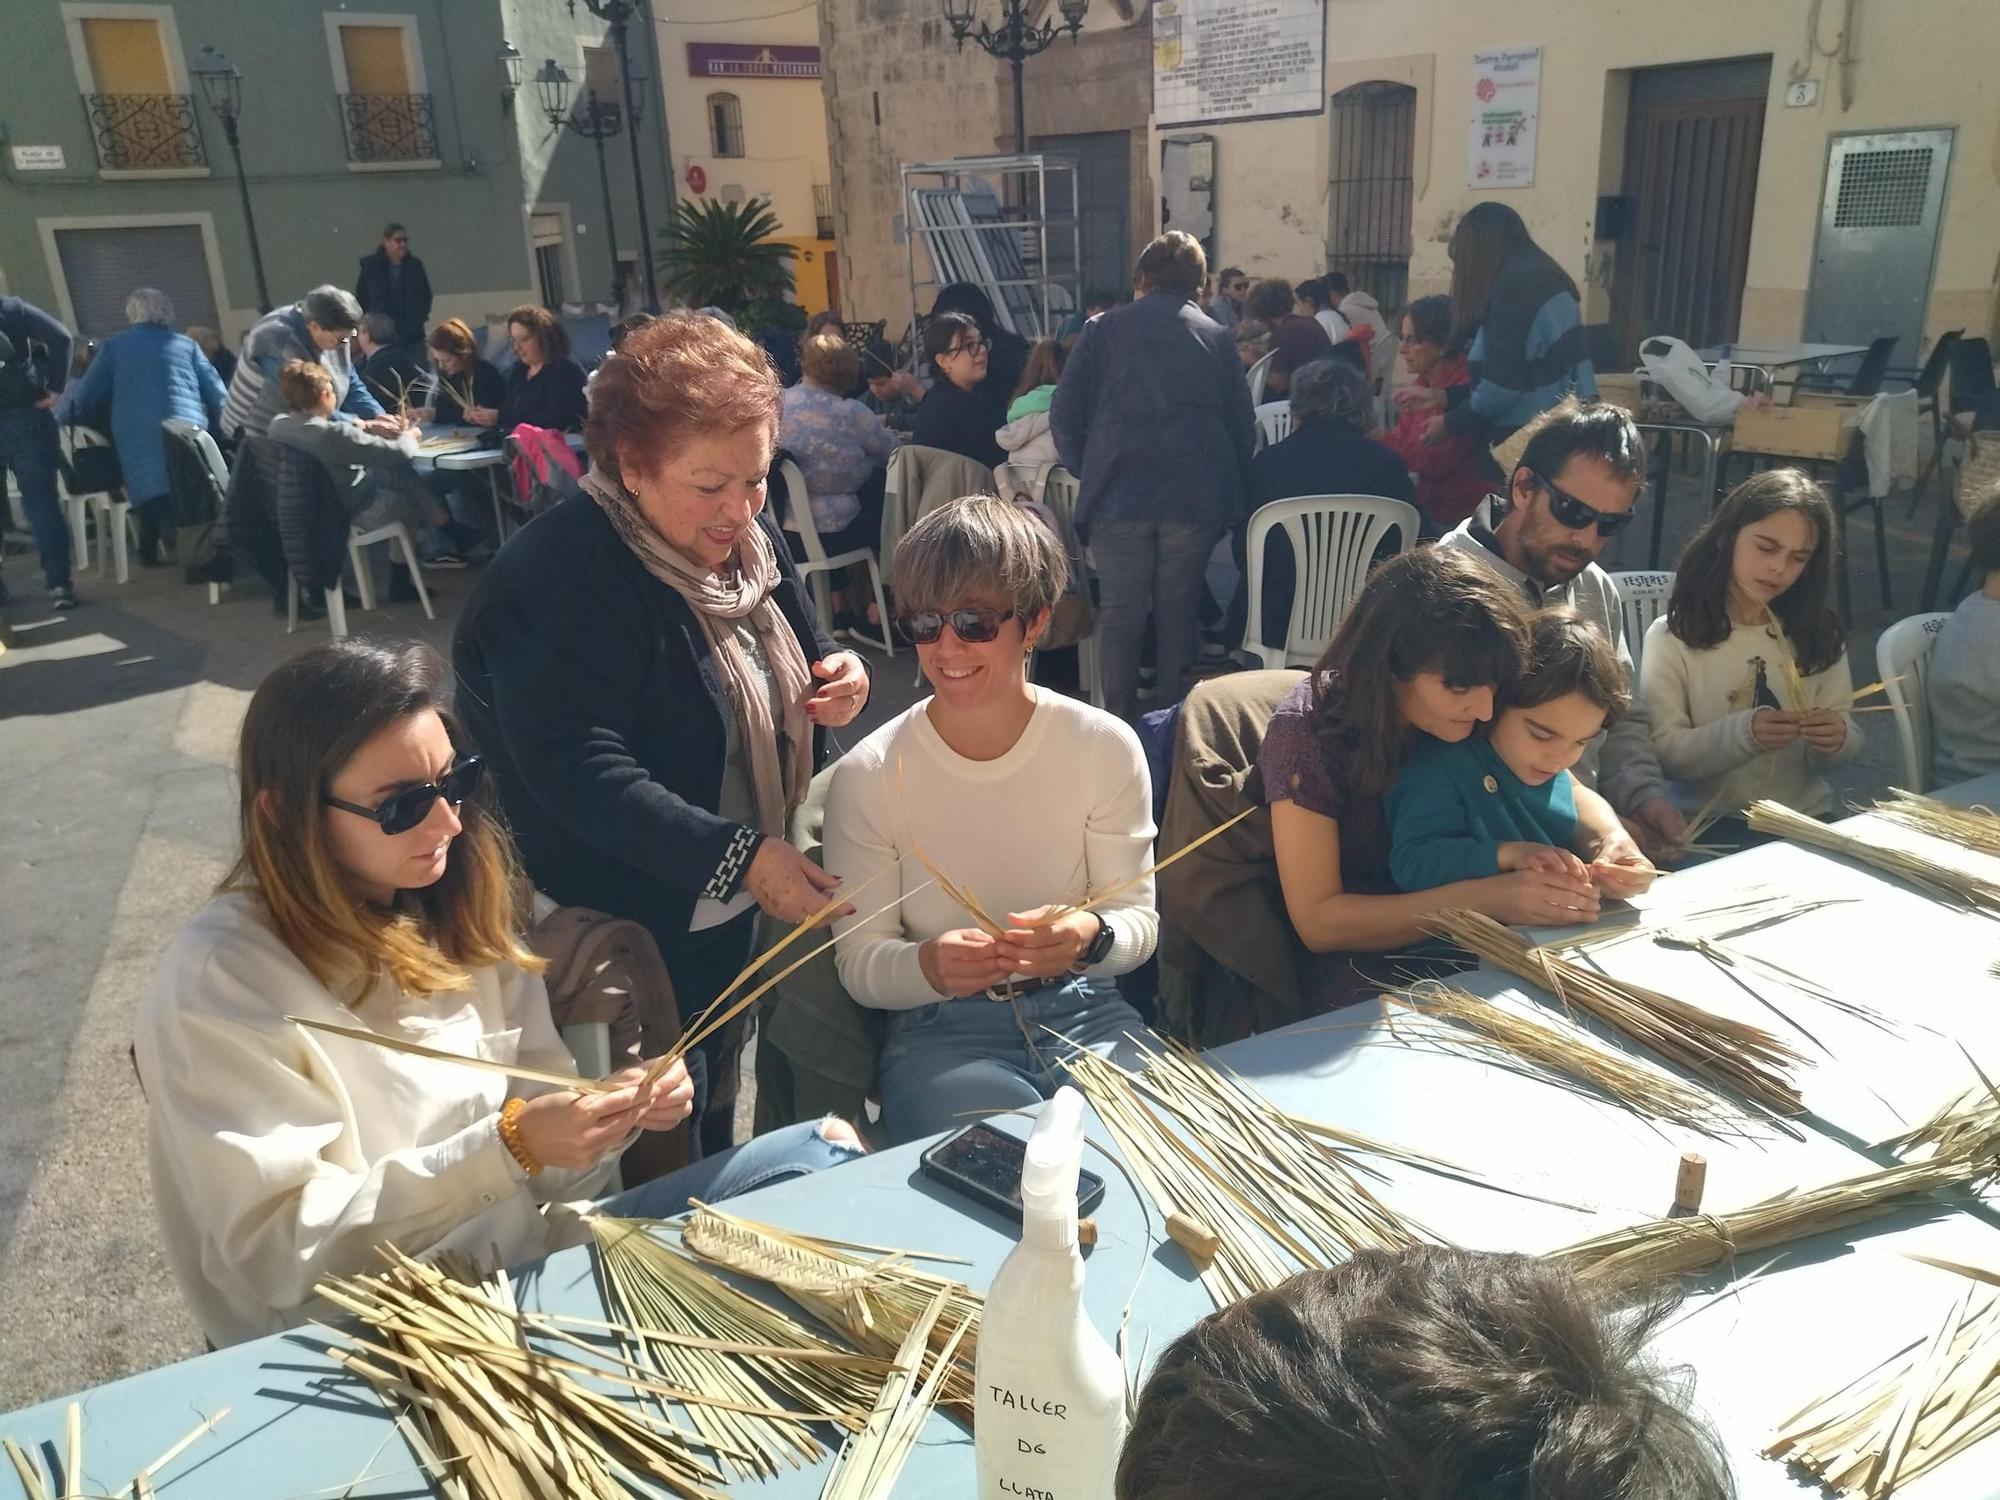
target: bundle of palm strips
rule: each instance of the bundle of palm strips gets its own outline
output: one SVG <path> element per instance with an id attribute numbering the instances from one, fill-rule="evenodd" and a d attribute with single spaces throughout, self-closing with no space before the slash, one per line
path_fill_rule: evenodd
<path id="1" fill-rule="evenodd" d="M 1633 982 L 1617 978 L 1548 948 L 1533 946 L 1512 929 L 1480 913 L 1460 910 L 1441 913 L 1425 923 L 1427 930 L 1475 954 L 1482 962 L 1509 972 L 1549 991 L 1567 1007 L 1586 1013 L 1623 1036 L 1756 1105 L 1789 1133 L 1798 1133 L 1782 1119 L 1803 1112 L 1802 1099 L 1788 1074 L 1805 1060 L 1783 1040 L 1762 1028 L 1717 1014 Z"/>
<path id="2" fill-rule="evenodd" d="M 2000 917 L 2000 878 L 1939 859 L 1910 848 L 1880 842 L 1822 823 L 1779 802 L 1761 800 L 1751 803 L 1745 816 L 1753 829 L 1853 859 L 1901 879 L 1939 901 L 1961 910 Z"/>

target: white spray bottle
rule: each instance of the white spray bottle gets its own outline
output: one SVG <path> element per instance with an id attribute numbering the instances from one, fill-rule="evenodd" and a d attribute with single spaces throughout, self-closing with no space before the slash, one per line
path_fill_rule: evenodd
<path id="1" fill-rule="evenodd" d="M 987 1295 L 980 1323 L 976 1369 L 975 1428 L 978 1500 L 1110 1500 L 1125 1427 L 1125 1395 L 1122 1363 L 1083 1307 L 1084 1266 L 1078 1243 L 1077 1187 L 1083 1143 L 1083 1098 L 1074 1088 L 1064 1086 L 1039 1116 L 1027 1143 L 1020 1193 L 1023 1205 L 1023 1237 L 1001 1267 Z"/>

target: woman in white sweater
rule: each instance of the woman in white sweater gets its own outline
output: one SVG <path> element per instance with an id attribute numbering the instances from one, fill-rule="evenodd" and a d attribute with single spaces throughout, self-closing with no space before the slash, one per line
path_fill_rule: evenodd
<path id="1" fill-rule="evenodd" d="M 1735 815 L 1752 800 L 1770 798 L 1816 816 L 1830 811 L 1834 799 L 1822 771 L 1857 754 L 1862 738 L 1851 711 L 1852 685 L 1842 621 L 1831 597 L 1835 520 L 1830 502 L 1817 484 L 1797 469 L 1774 469 L 1753 476 L 1734 488 L 1688 544 L 1679 563 L 1667 611 L 1650 626 L 1641 658 L 1640 684 L 1659 760 L 1684 811 L 1724 815 L 1702 842 L 1732 847 L 1759 841 Z"/>
<path id="2" fill-rule="evenodd" d="M 294 1026 L 288 1015 L 373 1031 L 448 1052 L 571 1075 L 576 1069 L 554 1029 L 538 961 L 516 937 L 515 868 L 509 841 L 479 804 L 480 759 L 462 752 L 443 706 L 443 665 L 428 647 L 339 640 L 292 658 L 262 683 L 247 710 L 239 753 L 242 852 L 219 893 L 174 939 L 136 1018 L 136 1055 L 148 1102 L 150 1171 L 166 1257 L 200 1324 L 217 1346 L 262 1335 L 326 1312 L 311 1296 L 321 1278 L 376 1269 L 383 1241 L 416 1255 L 452 1248 L 511 1265 L 581 1237 L 563 1202 L 594 1195 L 637 1129 L 669 1130 L 689 1114 L 693 1090 L 680 1063 L 649 1086 L 638 1066 L 612 1076 L 616 1090 L 583 1095 Z M 822 1133 L 807 1140 L 782 1134 L 663 1180 L 667 1195 L 742 1190 L 746 1174 L 785 1175 L 856 1154 Z"/>
<path id="3" fill-rule="evenodd" d="M 1141 964 L 1153 951 L 1158 924 L 1149 866 L 1154 833 L 1148 772 L 1136 734 L 1111 715 L 1028 682 L 1027 659 L 1068 576 L 1064 554 L 1044 527 L 1005 501 L 982 497 L 957 501 L 925 516 L 903 537 L 896 554 L 900 630 L 913 642 L 933 695 L 875 732 L 838 764 L 827 798 L 823 857 L 851 891 L 892 863 L 899 872 L 856 898 L 864 913 L 836 924 L 840 979 L 858 1003 L 889 1012 L 878 1072 L 886 1126 L 899 1142 L 934 1134 L 982 1113 L 1020 1107 L 1050 1096 L 1078 1046 L 1107 1055 L 1144 1024 L 1109 981 Z M 924 866 L 926 856 L 979 905 L 998 933 L 952 899 Z M 1105 898 L 1092 910 L 1076 910 L 1095 894 Z M 901 904 L 868 916 L 900 894 Z"/>

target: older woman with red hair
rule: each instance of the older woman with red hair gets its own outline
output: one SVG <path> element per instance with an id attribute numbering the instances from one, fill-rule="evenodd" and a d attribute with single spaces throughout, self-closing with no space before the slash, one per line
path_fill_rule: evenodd
<path id="1" fill-rule="evenodd" d="M 585 435 L 592 463 L 580 495 L 535 521 L 524 546 L 503 548 L 468 601 L 455 639 L 456 705 L 488 760 L 533 885 L 560 903 L 592 908 L 642 923 L 661 947 L 684 1019 L 704 1008 L 751 957 L 758 910 L 791 924 L 822 908 L 839 883 L 783 840 L 789 816 L 804 797 L 819 754 L 818 729 L 847 725 L 865 706 L 869 683 L 863 661 L 824 636 L 765 502 L 780 413 L 780 386 L 758 346 L 716 319 L 676 314 L 634 332 L 596 374 Z M 726 1145 L 739 1031 L 700 1054 L 694 1068 L 707 1149 Z"/>

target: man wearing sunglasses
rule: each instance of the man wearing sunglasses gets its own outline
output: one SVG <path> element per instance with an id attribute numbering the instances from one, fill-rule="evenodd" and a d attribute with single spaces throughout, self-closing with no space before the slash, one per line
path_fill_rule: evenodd
<path id="1" fill-rule="evenodd" d="M 1597 563 L 1613 537 L 1632 523 L 1644 475 L 1644 447 L 1628 412 L 1605 403 L 1580 404 L 1571 397 L 1538 416 L 1523 430 L 1528 436 L 1505 493 L 1493 495 L 1438 544 L 1471 552 L 1522 591 L 1532 606 L 1571 605 L 1605 632 L 1626 674 L 1628 686 L 1636 686 L 1636 675 L 1624 631 L 1622 602 L 1614 581 Z M 1635 696 L 1629 710 L 1588 749 L 1573 773 L 1610 801 L 1643 851 L 1655 860 L 1676 856 L 1685 840 L 1685 820 L 1668 796 L 1644 707 Z"/>

